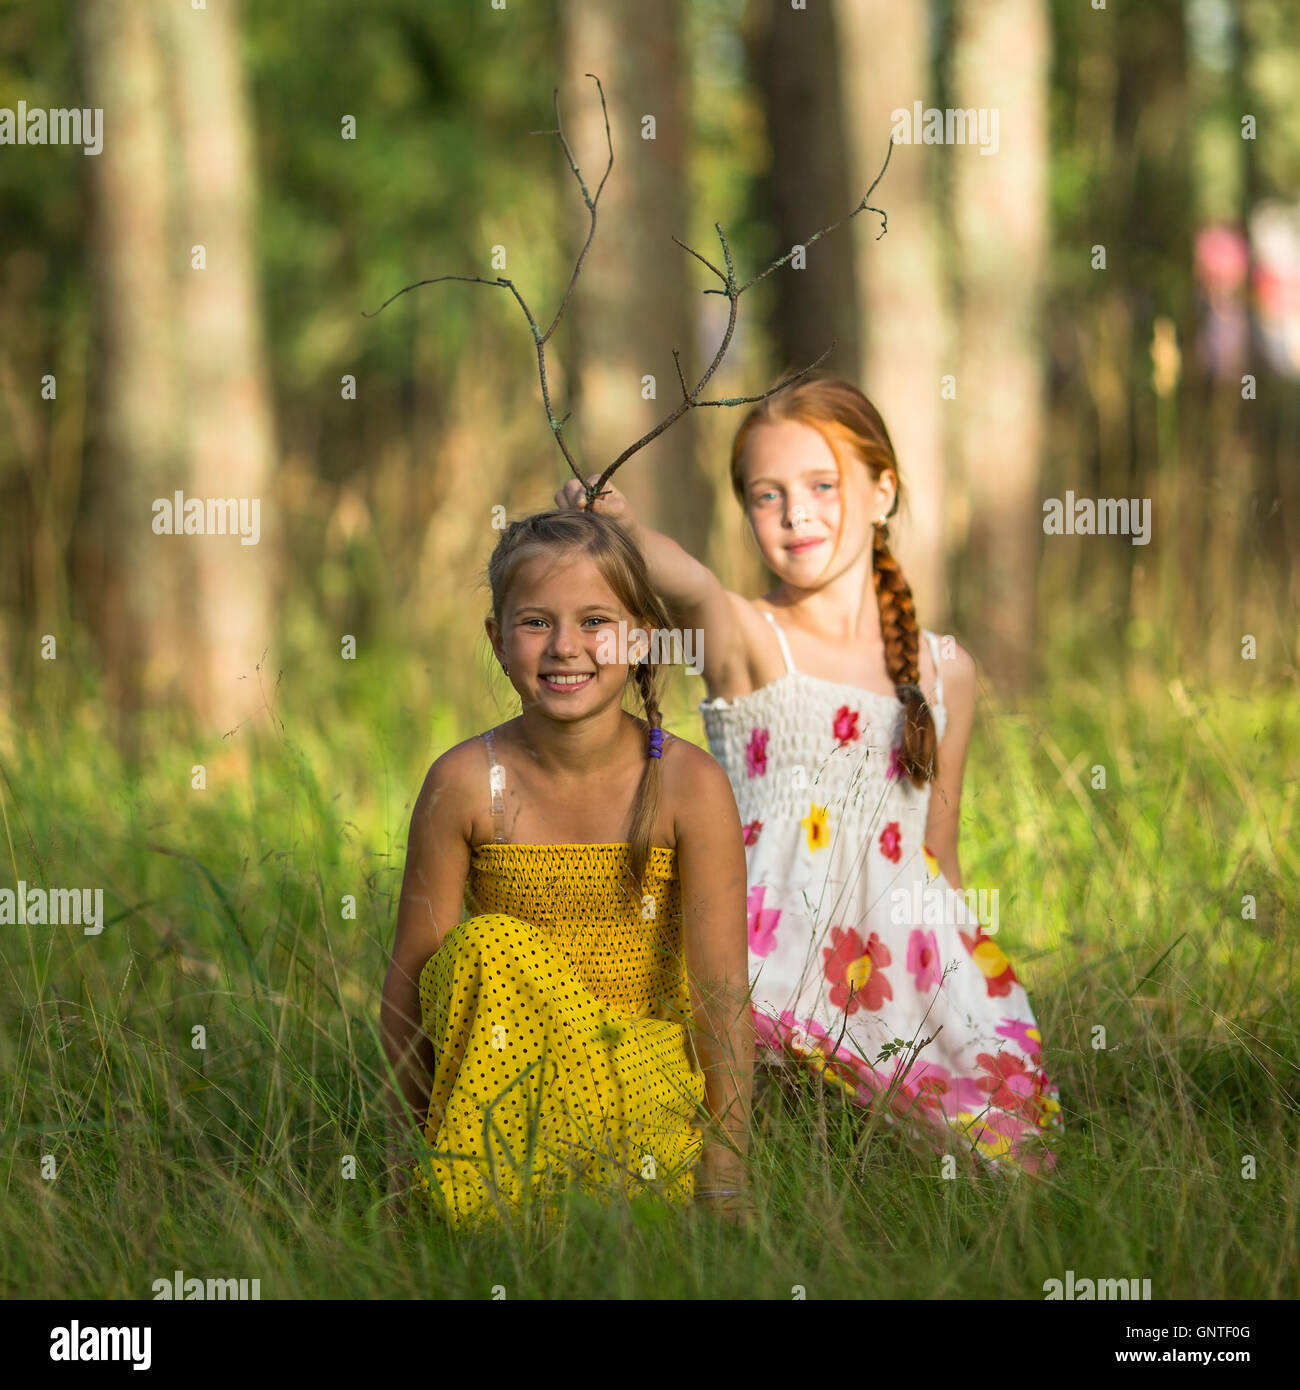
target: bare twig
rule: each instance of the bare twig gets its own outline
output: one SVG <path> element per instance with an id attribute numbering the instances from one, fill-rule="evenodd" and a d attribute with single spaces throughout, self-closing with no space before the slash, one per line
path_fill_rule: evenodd
<path id="1" fill-rule="evenodd" d="M 674 236 L 674 241 L 708 268 L 724 283 L 722 289 L 710 289 L 703 292 L 726 294 L 731 306 L 726 331 L 715 357 L 693 390 L 687 391 L 677 350 L 673 353 L 684 398 L 678 407 L 657 426 L 628 448 L 606 468 L 595 483 L 585 487 L 589 506 L 616 469 L 629 457 L 671 426 L 687 409 L 708 406 L 730 406 L 761 401 L 781 390 L 816 368 L 834 348 L 834 342 L 815 360 L 803 369 L 784 378 L 775 386 L 756 396 L 731 397 L 704 401 L 696 399 L 720 364 L 731 342 L 737 317 L 739 295 L 788 261 L 794 255 L 794 248 L 743 285 L 737 287 L 730 248 L 720 224 L 714 223 L 727 269 L 725 275 L 704 257 Z M 845 221 L 865 210 L 876 211 L 882 218 L 881 237 L 887 230 L 887 217 L 884 211 L 869 204 L 868 200 L 886 171 L 894 143 L 891 137 L 884 163 L 864 197 L 846 218 L 816 232 L 801 245 L 807 247 Z"/>
<path id="2" fill-rule="evenodd" d="M 720 224 L 714 223 L 726 267 L 725 274 L 698 252 L 673 236 L 673 240 L 721 280 L 722 288 L 703 290 L 704 294 L 724 294 L 731 304 L 726 332 L 712 361 L 693 389 L 689 389 L 682 371 L 679 350 L 672 349 L 683 400 L 664 420 L 626 449 L 604 469 L 595 483 L 583 485 L 589 507 L 613 474 L 629 457 L 657 438 L 690 408 L 732 406 L 762 401 L 815 369 L 833 350 L 834 342 L 812 363 L 758 395 L 702 400 L 697 398 L 719 366 L 734 335 L 740 295 L 792 258 L 795 247 L 742 285 L 737 284 L 730 248 Z M 589 191 L 562 128 L 557 89 L 553 89 L 556 129 L 529 133 L 557 135 L 591 216 L 588 236 L 578 256 L 560 304 L 548 328 L 543 333 L 515 284 L 505 276 L 492 279 L 476 276 L 445 275 L 419 281 L 400 289 L 367 317 L 373 317 L 410 290 L 449 279 L 508 288 L 518 302 L 528 322 L 536 346 L 542 394 L 550 428 L 575 477 L 582 481 L 582 475 L 563 437 L 563 428 L 573 412 L 558 420 L 551 403 L 544 350 L 566 307 L 595 233 L 598 202 L 614 162 L 608 112 L 601 83 L 594 74 L 585 74 L 595 80 L 601 100 L 609 157 L 607 167 L 594 196 Z M 882 227 L 877 239 L 887 232 L 887 213 L 867 202 L 887 169 L 894 142 L 892 136 L 883 165 L 861 202 L 844 218 L 821 229 L 800 244 L 805 248 L 862 211 L 874 211 L 882 218 Z"/>

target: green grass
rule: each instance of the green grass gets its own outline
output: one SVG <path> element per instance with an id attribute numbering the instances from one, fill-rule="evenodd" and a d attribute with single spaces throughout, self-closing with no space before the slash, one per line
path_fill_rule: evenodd
<path id="1" fill-rule="evenodd" d="M 1014 717 L 984 706 L 967 773 L 961 854 L 967 883 L 1001 889 L 1001 942 L 1025 981 L 1045 1038 L 1044 1066 L 1060 1087 L 1066 1128 L 1055 1174 L 1045 1181 L 972 1173 L 945 1180 L 937 1156 L 918 1153 L 807 1086 L 763 1093 L 753 1155 L 758 1218 L 749 1231 L 641 1201 L 629 1207 L 574 1200 L 557 1222 L 488 1236 L 454 1235 L 423 1215 L 395 1212 L 377 1183 L 385 1114 L 377 1020 L 412 798 L 438 749 L 500 716 L 457 722 L 441 710 L 437 746 L 410 711 L 417 698 L 394 677 L 359 693 L 267 691 L 277 714 L 206 750 L 162 723 L 147 731 L 148 759 L 130 775 L 117 759 L 92 693 L 72 690 L 0 727 L 1 884 L 103 885 L 108 926 L 95 938 L 68 927 L 0 926 L 3 1295 L 11 1297 L 150 1297 L 153 1279 L 187 1276 L 260 1278 L 262 1297 L 509 1297 L 765 1297 L 958 1297 L 1039 1298 L 1049 1277 L 1150 1277 L 1154 1297 L 1279 1298 L 1297 1296 L 1298 1070 L 1293 908 L 1298 874 L 1293 822 L 1300 710 L 1282 694 L 1243 700 L 1187 694 L 1175 684 L 1130 700 L 1063 683 Z M 208 790 L 190 788 L 193 763 L 208 764 Z M 686 713 L 672 727 L 703 741 Z M 206 1051 L 190 1047 L 195 1025 L 207 1030 Z M 1094 764 L 1106 767 L 1106 790 L 1092 789 Z M 1256 918 L 1242 919 L 1242 895 L 1254 895 Z M 340 1176 L 345 1155 L 356 1156 L 356 1179 Z"/>

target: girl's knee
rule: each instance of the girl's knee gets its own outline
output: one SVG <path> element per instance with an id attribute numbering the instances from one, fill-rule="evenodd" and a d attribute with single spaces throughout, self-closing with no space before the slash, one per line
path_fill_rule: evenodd
<path id="1" fill-rule="evenodd" d="M 454 929 L 461 944 L 482 947 L 512 944 L 532 944 L 536 939 L 536 929 L 522 920 L 506 914 L 490 913 L 476 915 L 465 920 Z"/>
<path id="2" fill-rule="evenodd" d="M 462 951 L 470 951 L 477 955 L 500 956 L 515 956 L 524 951 L 535 951 L 542 939 L 535 926 L 502 912 L 483 912 L 476 917 L 469 917 L 456 927 L 456 947 Z"/>
<path id="3" fill-rule="evenodd" d="M 506 914 L 490 913 L 473 916 L 458 924 L 448 933 L 438 951 L 428 958 L 421 971 L 421 987 L 430 982 L 438 963 L 467 952 L 474 956 L 512 954 L 521 949 L 535 949 L 539 938 L 536 929 L 522 920 Z"/>

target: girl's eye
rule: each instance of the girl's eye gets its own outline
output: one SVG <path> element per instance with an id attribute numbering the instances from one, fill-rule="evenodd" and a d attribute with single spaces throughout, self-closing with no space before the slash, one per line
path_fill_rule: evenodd
<path id="1" fill-rule="evenodd" d="M 823 487 L 834 488 L 836 483 L 829 481 L 824 481 L 817 484 L 816 487 Z"/>
<path id="2" fill-rule="evenodd" d="M 584 622 L 609 622 L 613 620 L 606 617 L 596 616 L 593 615 L 584 620 Z M 523 620 L 523 625 L 526 626 L 536 623 L 544 623 L 546 620 L 538 618 Z"/>

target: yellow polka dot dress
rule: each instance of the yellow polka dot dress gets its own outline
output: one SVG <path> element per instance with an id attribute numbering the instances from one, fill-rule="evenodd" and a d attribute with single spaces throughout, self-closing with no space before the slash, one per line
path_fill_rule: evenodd
<path id="1" fill-rule="evenodd" d="M 423 1027 L 435 1047 L 434 1074 L 425 1132 L 430 1151 L 417 1170 L 418 1182 L 454 1226 L 471 1226 L 507 1217 L 526 1201 L 543 1202 L 567 1184 L 603 1193 L 655 1191 L 671 1202 L 688 1202 L 701 1142 L 696 1116 L 705 1088 L 689 1043 L 690 1004 L 681 945 L 680 887 L 674 850 L 653 846 L 639 893 L 632 881 L 628 844 L 509 844 L 501 834 L 501 772 L 486 734 L 498 840 L 473 849 L 465 897 L 473 915 L 452 929 L 420 973 L 419 992 Z"/>

